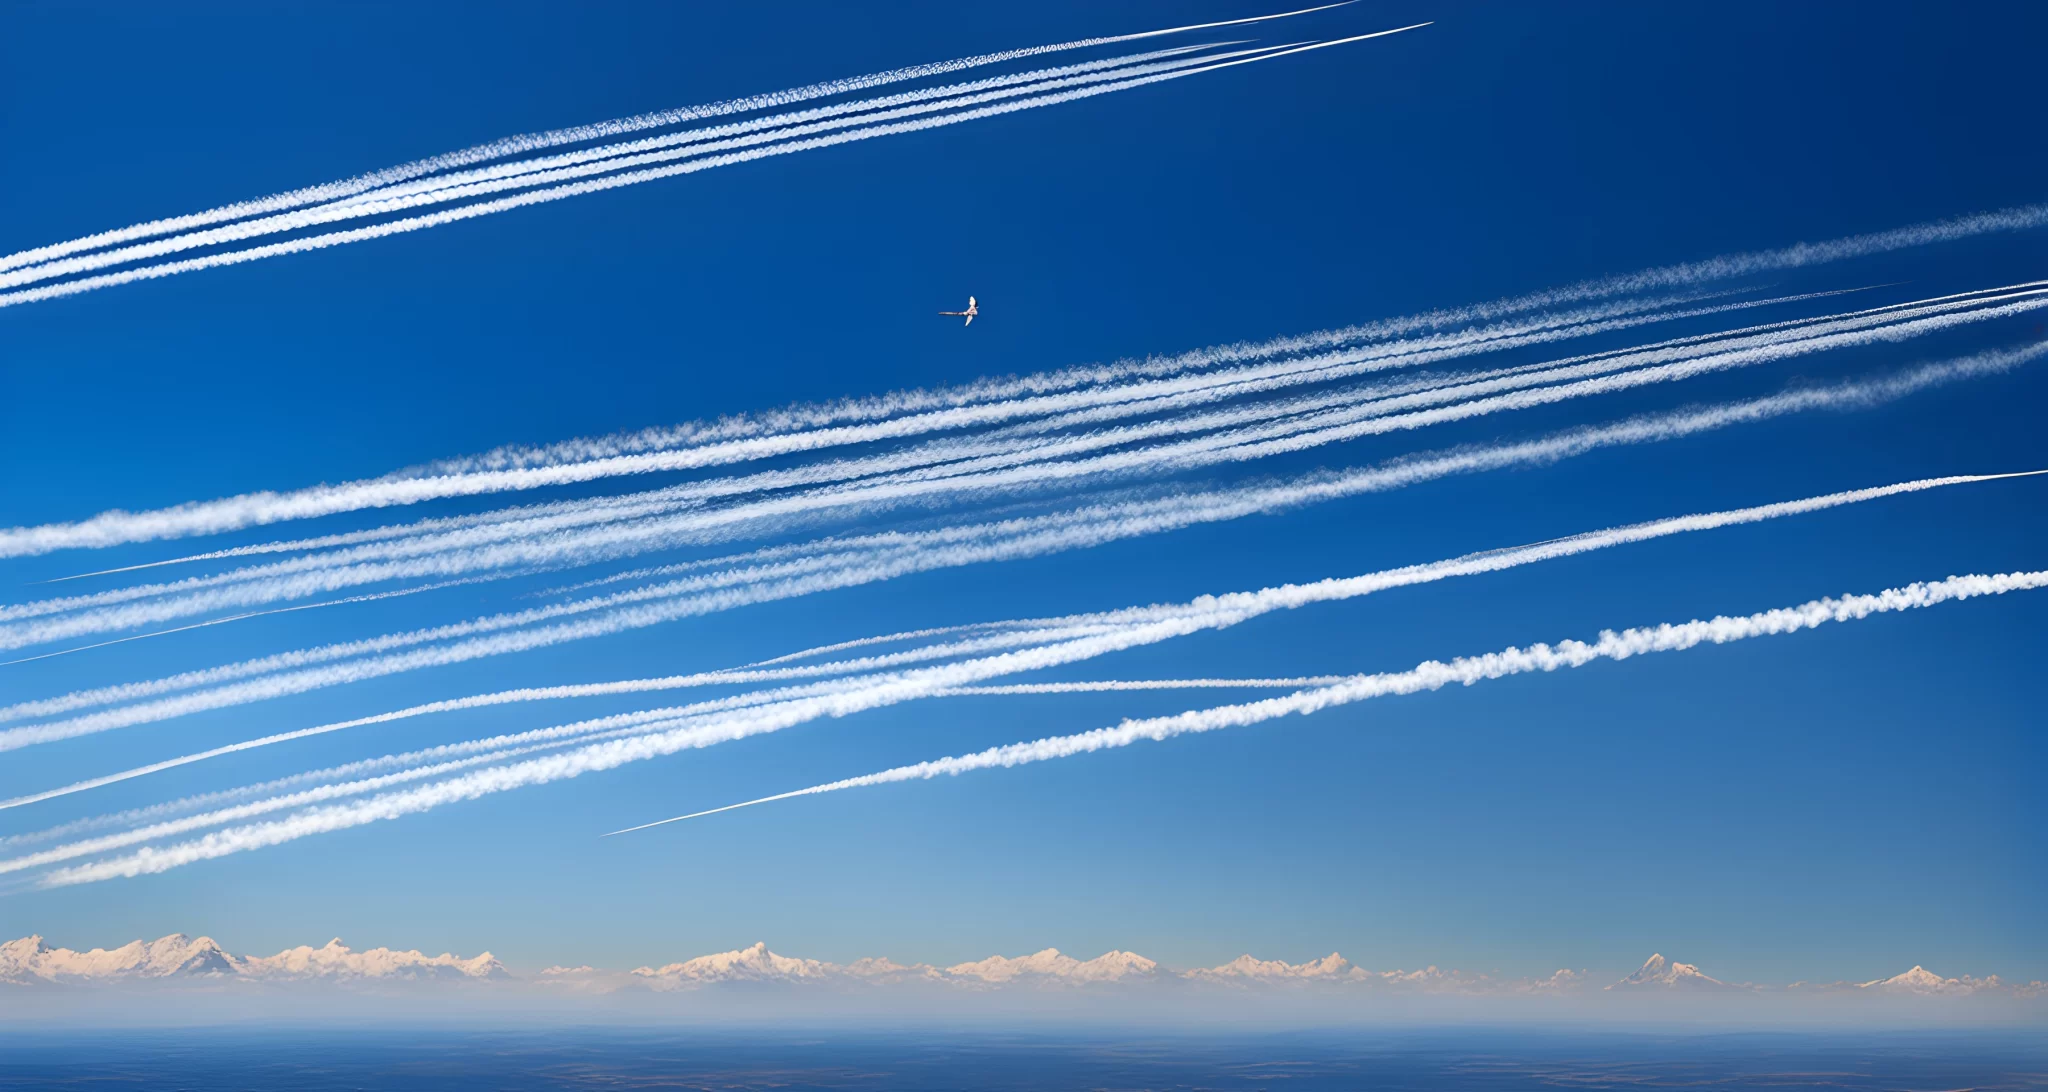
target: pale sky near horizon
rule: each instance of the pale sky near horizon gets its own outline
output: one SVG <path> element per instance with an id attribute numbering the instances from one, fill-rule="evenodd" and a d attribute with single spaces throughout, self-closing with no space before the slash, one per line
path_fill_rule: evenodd
<path id="1" fill-rule="evenodd" d="M 1421 30 L 995 118 L 753 162 L 346 246 L 0 309 L 0 528 L 357 479 L 485 451 L 1341 327 L 1711 257 L 2048 201 L 2032 69 L 2048 11 L 2017 4 L 1958 19 L 1927 5 L 1367 3 L 1189 40 L 1334 38 L 1433 20 Z M 2014 593 L 1775 637 L 1485 682 L 1036 765 L 803 798 L 602 840 L 613 829 L 940 756 L 1269 695 L 1241 690 L 948 697 L 901 704 L 124 880 L 0 893 L 0 932 L 82 949 L 185 931 L 248 953 L 327 941 L 629 968 L 764 942 L 792 956 L 950 963 L 1053 946 L 1082 957 L 1124 948 L 1179 967 L 1340 952 L 1363 966 L 1630 970 L 1655 950 L 1734 981 L 1868 980 L 1907 969 L 2048 979 L 2048 813 L 2040 789 L 2048 593 Z M 0 253 L 365 172 L 505 136 L 1020 46 L 1258 14 L 1240 2 L 850 7 L 802 0 L 773 6 L 385 4 L 19 7 L 0 46 Z M 1359 573 L 1651 519 L 1932 477 L 2048 468 L 2045 362 L 1848 412 L 1809 413 L 1051 554 L 950 568 L 0 753 L 0 796 L 16 796 L 242 739 L 471 693 L 714 669 L 868 634 L 1155 603 Z M 1974 573 L 2048 569 L 2048 477 L 1953 487 L 1297 609 L 1008 681 L 1349 674 Z M 1031 513 L 1104 491 L 1226 488 L 1845 381 L 2041 340 L 2038 311 L 1918 337 L 1086 491 L 987 498 L 975 515 Z M 815 536 L 941 527 L 965 512 L 933 506 L 385 600 L 282 614 L 0 667 L 0 705 L 534 606 L 533 593 L 619 572 Z M 0 837 L 383 754 L 703 697 L 661 694 L 467 710 L 279 745 L 0 813 Z M 1760 322 L 2016 284 L 2048 276 L 2048 229 L 2032 228 L 1715 284 L 1761 296 L 1869 287 L 1862 295 L 1637 329 L 1443 368 L 1516 365 Z M 9 605 L 60 594 L 29 582 L 233 546 L 675 484 L 659 476 L 361 512 L 208 536 L 0 559 Z M 182 623 L 9 649 L 4 660 Z M 983 312 L 969 329 L 935 315 L 974 294 Z M 69 595 L 122 587 L 131 575 L 54 586 Z"/>

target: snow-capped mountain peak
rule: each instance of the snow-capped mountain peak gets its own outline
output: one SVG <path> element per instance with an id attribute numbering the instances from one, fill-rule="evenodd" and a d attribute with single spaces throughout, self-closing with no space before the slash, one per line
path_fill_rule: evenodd
<path id="1" fill-rule="evenodd" d="M 1889 978 L 1860 983 L 1857 988 L 1895 993 L 1958 995 L 1972 993 L 1982 988 L 1992 988 L 2001 984 L 1995 975 L 1982 980 L 1966 976 L 1959 978 L 1945 978 L 1927 970 L 1922 966 L 1916 965 L 1909 970 Z"/>
<path id="2" fill-rule="evenodd" d="M 466 960 L 446 953 L 430 957 L 418 952 L 378 948 L 356 953 L 336 939 L 318 949 L 302 946 L 267 957 L 240 957 L 230 954 L 211 938 L 171 934 L 153 941 L 135 941 L 117 948 L 82 951 L 50 947 L 37 935 L 0 945 L 0 982 L 104 983 L 163 979 L 210 978 L 263 981 L 290 981 L 312 979 L 475 979 L 508 977 L 505 967 L 488 952 Z"/>
<path id="3" fill-rule="evenodd" d="M 1076 960 L 1052 947 L 1029 955 L 1015 958 L 998 956 L 946 968 L 946 973 L 955 977 L 972 978 L 991 983 L 1009 982 L 1021 979 L 1073 982 L 1117 981 L 1153 975 L 1158 971 L 1156 962 L 1134 953 L 1113 950 L 1090 960 Z"/>
<path id="4" fill-rule="evenodd" d="M 447 953 L 430 957 L 416 950 L 402 951 L 381 947 L 355 953 L 336 937 L 320 948 L 304 946 L 284 950 L 271 957 L 248 957 L 241 961 L 242 973 L 251 977 L 278 980 L 340 978 L 363 978 L 368 979 L 415 978 L 472 979 L 507 977 L 508 971 L 488 951 L 466 960 Z"/>
<path id="5" fill-rule="evenodd" d="M 1697 966 L 1669 960 L 1660 953 L 1653 953 L 1637 971 L 1606 988 L 1611 989 L 1663 988 L 1668 989 L 1728 989 L 1730 985 L 1703 973 Z"/>
<path id="6" fill-rule="evenodd" d="M 152 941 L 134 941 L 113 949 L 93 949 L 85 952 L 49 947 L 38 934 L 0 945 L 0 982 L 67 982 L 233 975 L 239 971 L 236 960 L 209 937 L 190 938 L 183 934 L 171 934 Z"/>
<path id="7" fill-rule="evenodd" d="M 740 981 L 767 982 L 825 978 L 836 974 L 840 969 L 822 961 L 782 956 L 769 950 L 764 942 L 757 942 L 747 948 L 702 956 L 657 968 L 643 967 L 632 973 L 659 986 L 675 986 Z"/>
<path id="8" fill-rule="evenodd" d="M 1253 981 L 1264 982 L 1295 981 L 1331 981 L 1348 977 L 1357 978 L 1362 973 L 1340 954 L 1333 952 L 1327 956 L 1297 964 L 1276 960 L 1260 960 L 1247 953 L 1219 966 L 1188 971 L 1184 976 L 1193 979 Z"/>

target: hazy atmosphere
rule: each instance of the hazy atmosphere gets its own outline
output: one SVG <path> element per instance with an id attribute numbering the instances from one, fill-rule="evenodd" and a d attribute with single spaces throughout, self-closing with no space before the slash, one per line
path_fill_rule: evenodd
<path id="1" fill-rule="evenodd" d="M 1734 1040 L 1693 1076 L 1730 1085 L 1839 1062 L 1877 1087 L 2003 1087 L 2047 1063 L 2010 1039 L 1929 1039 L 1921 1061 L 1974 1056 L 1990 1069 L 1918 1069 L 1853 1028 L 2002 1036 L 2048 1018 L 2048 811 L 2040 792 L 2048 641 L 2048 165 L 2032 75 L 2048 12 L 2033 5 L 1359 2 L 1299 10 L 1195 0 L 1101 5 L 11 4 L 0 19 L 0 711 L 0 1022 L 89 1036 L 0 1064 L 5 1080 L 214 1079 L 151 1048 L 105 1054 L 89 1033 L 111 1025 L 291 1027 L 328 1020 L 658 1028 L 927 1026 L 1050 1035 L 1043 1085 L 1209 1081 L 1207 1054 L 1106 1057 L 1058 1028 L 1523 1028 L 1534 1039 L 1264 1042 L 1238 1061 L 1300 1055 L 1305 1086 L 1486 1084 L 1469 1059 L 1498 1053 L 1507 1087 L 1636 1056 L 1632 1029 L 1811 1029 L 1768 1066 Z M 812 1058 L 798 1087 L 975 1083 L 1004 1065 L 971 1035 L 927 1073 L 854 1031 L 824 1047 L 620 1047 L 773 1084 L 756 1058 Z"/>

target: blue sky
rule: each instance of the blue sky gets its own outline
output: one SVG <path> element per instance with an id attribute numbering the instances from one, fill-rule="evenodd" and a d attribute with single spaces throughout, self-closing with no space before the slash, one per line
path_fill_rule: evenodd
<path id="1" fill-rule="evenodd" d="M 1366 3 L 1240 36 L 1331 37 L 1435 19 L 1422 31 L 987 121 L 764 161 L 352 246 L 0 310 L 0 524 L 15 526 L 377 474 L 447 456 L 862 394 L 1323 329 L 1663 264 L 2027 204 L 2048 194 L 2030 64 L 2048 15 L 2020 4 L 1962 19 L 1918 5 Z M 1132 949 L 1176 965 L 1342 953 L 1365 966 L 1624 967 L 1659 949 L 1729 979 L 1870 978 L 1920 962 L 1944 972 L 2048 978 L 2040 672 L 2048 599 L 2009 596 L 1801 635 L 1361 705 L 1291 721 L 1005 772 L 841 794 L 598 842 L 606 829 L 930 757 L 1233 698 L 1182 693 L 949 699 L 882 710 L 137 879 L 0 897 L 0 931 L 84 948 L 182 929 L 246 952 L 325 940 L 497 953 L 510 962 L 636 965 L 752 943 L 819 958 L 973 959 L 996 951 Z M 211 5 L 196 13 L 48 3 L 17 7 L 0 50 L 1 251 L 371 170 L 501 136 L 1028 44 L 1256 13 L 1240 4 L 1160 4 L 659 6 Z M 2047 467 L 2040 366 L 1851 414 L 1813 415 L 1029 560 L 925 574 L 497 660 L 414 674 L 6 754 L 0 790 L 12 795 L 251 735 L 505 686 L 670 674 L 901 628 L 1105 608 L 1358 572 L 1648 518 L 1938 475 Z M 1306 609 L 1066 670 L 1069 678 L 1350 672 L 1968 572 L 2042 568 L 2045 485 L 1982 484 Z M 1284 475 L 1884 371 L 2040 335 L 2032 319 L 1274 459 L 1245 473 Z M 517 603 L 520 584 L 280 616 L 0 669 L 7 701 L 469 616 Z M 0 834 L 418 745 L 631 707 L 476 711 L 280 747 L 11 813 Z M 2039 229 L 1774 277 L 1781 292 L 1901 282 L 1880 303 L 2041 277 Z M 5 561 L 9 583 L 178 555 L 188 543 L 157 543 Z M 967 331 L 932 316 L 973 292 L 985 315 Z M 204 549 L 300 533 L 297 527 L 197 540 Z M 304 525 L 324 532 L 398 519 L 371 513 Z"/>

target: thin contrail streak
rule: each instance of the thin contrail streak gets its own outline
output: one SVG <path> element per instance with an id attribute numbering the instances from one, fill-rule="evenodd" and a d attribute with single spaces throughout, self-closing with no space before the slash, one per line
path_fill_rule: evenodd
<path id="1" fill-rule="evenodd" d="M 126 823 L 139 824 L 123 834 L 73 844 L 52 854 L 34 854 L 0 864 L 0 873 L 13 872 L 279 810 L 287 810 L 313 801 L 371 792 L 393 784 L 555 748 L 665 729 L 708 713 L 847 688 L 858 683 L 842 682 L 738 695 L 732 698 L 616 715 L 393 754 L 305 772 L 280 779 L 66 823 L 44 830 L 0 837 L 0 846 L 31 843 Z M 1238 688 L 1296 688 L 1340 682 L 1352 676 L 1339 676 L 1284 679 L 1213 679 L 1086 682 L 954 688 L 933 693 L 933 697 L 1011 694 L 1044 694 L 1092 691 Z M 392 769 L 402 773 L 359 780 L 344 789 L 280 795 L 253 808 L 221 809 L 206 817 L 163 824 L 166 817 L 249 800 L 298 785 L 337 781 Z M 0 809 L 37 802 L 243 748 L 226 748 L 0 803 Z"/>
<path id="2" fill-rule="evenodd" d="M 383 756 L 235 789 L 71 823 L 40 832 L 0 840 L 6 844 L 46 839 L 59 832 L 102 826 L 123 817 L 151 819 L 146 826 L 0 862 L 0 874 L 15 872 L 322 801 L 375 792 L 395 784 L 423 780 L 449 772 L 558 748 L 706 723 L 712 714 L 837 693 L 857 688 L 866 680 L 855 678 L 756 691 L 679 706 L 642 710 Z M 333 782 L 372 771 L 398 771 L 248 802 L 263 791 L 318 782 Z M 231 801 L 235 805 L 163 823 L 162 816 Z M 938 691 L 931 696 L 955 696 L 964 690 Z"/>
<path id="3" fill-rule="evenodd" d="M 534 151 L 709 118 L 756 111 L 1031 57 L 1202 30 L 1264 22 L 1344 6 L 1354 0 L 1270 15 L 1015 49 L 941 62 L 935 62 L 699 106 L 672 109 L 604 122 L 511 137 L 346 179 L 188 215 L 139 224 L 0 257 L 0 270 L 43 262 L 69 254 L 278 210 L 343 198 L 444 171 Z"/>
<path id="4" fill-rule="evenodd" d="M 279 614 L 400 597 L 471 583 L 465 580 L 434 583 L 384 592 L 358 595 L 315 603 L 253 611 L 148 633 L 141 634 L 0 662 L 0 667 L 30 662 L 156 637 L 169 635 L 227 623 Z"/>
<path id="5" fill-rule="evenodd" d="M 1324 581 L 1321 594 L 1333 598 L 1348 598 L 1389 588 L 1508 568 L 1666 536 L 1759 522 L 1949 486 L 2040 475 L 2048 470 L 1989 475 L 1951 476 L 1848 491 L 1742 509 L 1678 517 L 1592 532 L 1525 546 L 1496 550 L 1339 581 Z M 0 802 L 0 810 L 34 803 L 229 754 L 353 728 L 461 709 L 535 701 L 676 689 L 714 684 L 799 678 L 820 669 L 786 668 L 777 670 L 739 669 L 654 679 L 515 690 L 430 703 L 388 713 L 262 737 L 172 759 Z M 1058 634 L 1062 639 L 1095 626 L 1115 627 L 1160 620 L 1165 614 L 1153 608 L 1139 615 L 1079 616 L 1014 623 L 1036 627 L 1025 633 Z M 944 693 L 1046 693 L 1085 688 L 1141 688 L 1188 685 L 1239 685 L 1224 680 L 1192 683 L 1033 684 L 1022 688 L 954 688 Z M 796 655 L 814 654 L 859 644 L 852 642 Z M 697 710 L 661 710 L 664 717 Z M 918 636 L 949 632 L 924 630 Z M 861 667 L 885 666 L 855 661 Z M 1242 685 L 1279 685 L 1269 682 Z"/>
<path id="6" fill-rule="evenodd" d="M 1275 699 L 1140 721 L 1080 735 L 1054 738 L 833 783 L 749 803 L 968 769 L 1043 760 L 1153 738 L 1241 725 L 1375 697 L 1589 663 L 1784 633 L 1966 599 L 2048 586 L 2048 570 L 1987 575 L 1965 575 L 1862 595 L 1829 598 L 1756 614 L 1605 633 L 1594 643 L 1572 641 L 1507 650 L 1445 664 L 1429 661 L 1406 673 L 1372 676 Z M 348 804 L 315 806 L 284 818 L 220 830 L 200 838 L 46 872 L 37 885 L 48 888 L 157 873 L 192 863 L 430 810 L 441 805 L 566 778 L 828 716 L 841 716 L 899 702 L 989 677 L 1086 658 L 1108 650 L 1113 640 L 1100 639 L 898 676 L 861 691 L 747 711 L 723 725 L 701 725 L 598 743 L 569 752 L 465 773 L 437 783 L 386 793 Z M 1192 630 L 1183 626 L 1150 626 L 1153 641 Z M 662 822 L 730 810 L 743 803 Z"/>
<path id="7" fill-rule="evenodd" d="M 1176 469 L 1250 457 L 1317 444 L 1560 401 L 1875 340 L 1896 340 L 1952 325 L 2048 306 L 2048 294 L 2034 291 L 1813 324 L 1788 341 L 1780 334 L 1708 344 L 1689 362 L 1682 352 L 1624 353 L 1565 367 L 1531 366 L 1504 370 L 1481 382 L 1458 376 L 1397 397 L 1373 397 L 1350 409 L 1341 404 L 1381 392 L 1317 396 L 1299 402 L 1240 408 L 1048 441 L 1019 453 L 945 465 L 937 474 L 917 473 L 917 459 L 896 476 L 915 484 L 869 484 L 856 491 L 833 490 L 650 522 L 614 522 L 593 531 L 500 543 L 468 551 L 445 552 L 409 561 L 331 567 L 326 558 L 312 557 L 167 585 L 149 585 L 0 609 L 0 619 L 72 612 L 41 621 L 0 624 L 0 647 L 14 647 L 157 622 L 192 614 L 339 591 L 349 586 L 425 576 L 446 577 L 492 568 L 557 567 L 703 541 L 701 527 L 740 523 L 761 513 L 795 514 L 819 504 L 843 508 L 895 492 L 916 495 L 990 489 L 988 470 L 1005 465 L 1022 467 L 996 476 L 1012 488 L 1039 475 L 1034 466 L 1071 479 L 1077 464 L 1053 462 L 1054 458 L 1182 433 L 1210 431 L 1281 416 L 1282 423 L 1215 433 L 1203 439 L 1161 449 L 1140 448 L 1096 460 L 1113 472 L 1132 473 L 1155 464 Z M 356 557 L 388 552 L 385 547 L 356 547 Z M 435 544 L 414 543 L 401 552 L 424 553 Z M 103 605 L 153 597 L 152 601 L 122 608 Z M 1680 361 L 1651 368 L 1641 364 L 1675 357 Z M 1393 411 L 1446 403 L 1447 408 Z M 2017 296 L 2022 302 L 1985 307 Z"/>
<path id="8" fill-rule="evenodd" d="M 0 731 L 0 751 L 424 668 L 452 664 L 650 626 L 731 606 L 849 585 L 844 574 L 765 589 L 743 589 L 719 602 L 641 603 L 592 618 L 515 632 L 499 632 L 396 654 L 374 655 L 382 650 L 450 638 L 510 623 L 489 619 L 275 655 L 206 670 L 24 702 L 0 708 L 0 719 L 43 716 L 276 672 L 265 677 L 85 715 Z M 1670 439 L 1816 408 L 1862 408 L 1954 380 L 2004 372 L 2048 351 L 2046 343 L 2015 352 L 1985 353 L 1916 369 L 1893 378 L 1802 390 L 1695 411 L 1644 417 L 1596 428 L 1573 430 L 1535 441 L 1408 458 L 1368 471 L 1376 477 L 1357 492 L 1392 489 L 1456 474 L 1551 462 L 1608 447 Z M 331 661 L 364 654 L 372 657 L 339 664 Z M 327 666 L 293 670 L 325 661 Z"/>
<path id="9" fill-rule="evenodd" d="M 1425 661 L 1409 671 L 1361 676 L 1283 697 L 1127 721 L 1115 727 L 992 748 L 978 753 L 919 763 L 612 831 L 607 837 L 781 800 L 894 782 L 928 779 L 982 769 L 1009 767 L 1190 734 L 1244 726 L 1384 696 L 1409 694 L 1528 673 L 1580 667 L 1601 659 L 1611 660 L 1807 630 L 1827 623 L 1860 620 L 1875 614 L 1922 608 L 1948 602 L 2048 586 L 2048 570 L 1990 575 L 1973 574 L 1886 590 L 1877 594 L 1832 597 L 1754 614 L 1604 632 L 1592 643 L 1573 640 L 1506 649 L 1450 662 Z M 135 874 L 132 858 L 73 869 L 47 880 L 52 886 Z"/>
<path id="10" fill-rule="evenodd" d="M 1328 686 L 1354 679 L 1356 675 L 1326 675 L 1283 678 L 1213 678 L 1074 681 L 1055 683 L 993 685 L 957 687 L 935 693 L 935 697 L 966 696 L 1009 696 L 1190 689 L 1293 689 Z"/>
<path id="11" fill-rule="evenodd" d="M 937 128 L 1062 103 L 1308 51 L 1350 43 L 1429 25 L 1419 25 L 1265 52 L 1259 55 L 967 109 L 941 116 L 892 122 L 698 158 L 667 166 L 652 166 L 584 181 L 563 184 L 438 212 L 271 244 L 86 277 L 0 294 L 0 307 L 32 303 L 113 286 L 401 234 L 520 208 L 730 165 L 858 141 Z"/>

